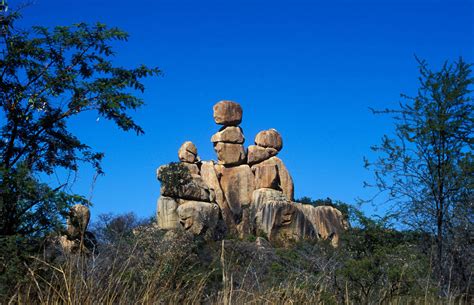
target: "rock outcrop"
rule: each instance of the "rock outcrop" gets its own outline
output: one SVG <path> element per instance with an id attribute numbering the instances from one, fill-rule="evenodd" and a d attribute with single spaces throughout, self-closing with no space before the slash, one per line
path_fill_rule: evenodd
<path id="1" fill-rule="evenodd" d="M 90 254 L 96 249 L 97 243 L 94 234 L 86 230 L 90 220 L 90 211 L 88 207 L 77 203 L 76 205 L 72 206 L 66 220 L 66 230 L 65 234 L 60 236 L 58 240 L 61 248 L 63 252 L 68 254 L 79 253 Z"/>
<path id="2" fill-rule="evenodd" d="M 178 151 L 178 156 L 181 163 L 172 163 L 162 166 L 157 169 L 157 178 L 161 183 L 161 194 L 157 204 L 157 225 L 159 229 L 170 230 L 184 230 L 203 237 L 213 239 L 222 238 L 225 231 L 225 225 L 222 220 L 221 211 L 220 206 L 224 200 L 212 162 L 201 162 L 195 145 L 191 142 L 187 141 L 182 145 Z"/>
<path id="3" fill-rule="evenodd" d="M 337 209 L 331 206 L 314 206 L 300 203 L 296 204 L 297 208 L 301 210 L 305 214 L 307 218 L 313 225 L 320 239 L 326 240 L 330 240 L 331 244 L 336 248 L 339 243 L 340 235 L 349 228 L 341 212 Z"/>
<path id="4" fill-rule="evenodd" d="M 306 217 L 302 210 L 297 208 L 295 204 L 287 199 L 283 193 L 273 189 L 264 188 L 254 191 L 252 201 L 251 212 L 254 234 L 259 235 L 263 232 L 269 241 L 285 245 L 292 242 L 304 239 L 313 239 L 317 237 L 315 230 L 312 224 Z"/>
<path id="5" fill-rule="evenodd" d="M 231 101 L 222 101 L 213 106 L 213 115 L 215 123 L 223 126 L 211 138 L 218 161 L 200 161 L 196 146 L 190 141 L 183 143 L 178 152 L 179 163 L 173 163 L 162 166 L 157 170 L 157 177 L 161 182 L 161 196 L 158 201 L 157 214 L 158 228 L 169 230 L 181 229 L 196 235 L 216 240 L 228 235 L 243 237 L 252 234 L 256 236 L 263 234 L 271 243 L 287 245 L 293 241 L 305 239 L 330 239 L 333 245 L 337 246 L 340 234 L 347 228 L 340 211 L 330 206 L 316 207 L 294 202 L 294 186 L 292 178 L 283 161 L 277 156 L 283 147 L 282 135 L 275 129 L 262 130 L 256 136 L 253 144 L 246 150 L 244 146 L 245 138 L 241 126 L 243 112 L 240 105 Z"/>

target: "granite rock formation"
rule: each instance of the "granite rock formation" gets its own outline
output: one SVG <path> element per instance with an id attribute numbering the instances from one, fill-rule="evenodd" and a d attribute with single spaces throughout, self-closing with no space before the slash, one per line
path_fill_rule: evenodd
<path id="1" fill-rule="evenodd" d="M 339 210 L 328 206 L 316 207 L 294 202 L 294 185 L 290 174 L 283 161 L 277 156 L 283 147 L 282 135 L 275 129 L 263 130 L 256 135 L 254 142 L 247 150 L 244 146 L 245 138 L 241 126 L 243 112 L 240 104 L 230 101 L 222 101 L 213 106 L 213 115 L 215 123 L 222 126 L 211 138 L 218 161 L 201 161 L 198 156 L 197 149 L 192 142 L 184 142 L 178 152 L 179 163 L 173 163 L 162 166 L 157 170 L 157 177 L 161 184 L 161 195 L 158 200 L 157 215 L 158 228 L 169 230 L 183 229 L 195 235 L 217 240 L 227 235 L 242 237 L 250 235 L 259 236 L 263 234 L 271 243 L 287 245 L 294 241 L 305 239 L 330 239 L 333 245 L 337 246 L 340 234 L 348 228 Z"/>
<path id="2" fill-rule="evenodd" d="M 215 176 L 213 163 L 207 162 L 201 162 L 195 145 L 188 141 L 182 144 L 178 151 L 179 163 L 172 163 L 162 166 L 157 169 L 157 178 L 161 183 L 161 195 L 158 200 L 157 205 L 157 224 L 159 229 L 170 230 L 182 230 L 187 231 L 195 235 L 202 236 L 209 239 L 219 239 L 224 236 L 226 227 L 222 219 L 222 215 L 220 207 L 217 202 L 222 202 L 223 196 Z"/>

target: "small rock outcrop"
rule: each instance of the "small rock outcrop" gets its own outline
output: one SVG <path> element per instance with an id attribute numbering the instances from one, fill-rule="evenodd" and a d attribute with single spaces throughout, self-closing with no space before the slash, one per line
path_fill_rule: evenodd
<path id="1" fill-rule="evenodd" d="M 340 235 L 347 227 L 340 211 L 332 207 L 326 206 L 317 207 L 294 202 L 294 186 L 292 178 L 283 161 L 277 156 L 283 147 L 283 138 L 276 129 L 263 130 L 256 135 L 254 142 L 247 150 L 244 146 L 245 138 L 241 126 L 243 112 L 240 104 L 230 101 L 221 101 L 213 106 L 213 115 L 215 123 L 223 126 L 210 138 L 217 156 L 217 161 L 200 161 L 197 149 L 193 143 L 188 141 L 181 146 L 178 152 L 179 163 L 171 163 L 158 168 L 157 177 L 161 184 L 161 195 L 158 200 L 157 213 L 158 228 L 169 230 L 181 229 L 198 236 L 216 240 L 228 235 L 243 237 L 250 235 L 259 236 L 263 234 L 271 243 L 286 245 L 294 241 L 305 239 L 330 239 L 333 245 L 337 246 Z"/>
<path id="2" fill-rule="evenodd" d="M 59 237 L 59 244 L 63 252 L 68 254 L 75 253 L 80 253 L 91 254 L 95 249 L 97 244 L 95 236 L 90 232 L 87 229 L 90 219 L 90 211 L 88 207 L 77 203 L 76 205 L 72 206 L 66 220 L 66 225 L 67 225 L 65 234 Z"/>

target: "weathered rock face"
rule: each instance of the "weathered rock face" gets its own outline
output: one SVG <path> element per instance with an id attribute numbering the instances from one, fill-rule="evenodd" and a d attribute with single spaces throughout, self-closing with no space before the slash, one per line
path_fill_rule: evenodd
<path id="1" fill-rule="evenodd" d="M 257 166 L 254 171 L 255 177 L 255 183 L 256 189 L 265 188 L 269 188 L 273 189 L 280 190 L 280 182 L 278 168 L 276 164 L 266 164 L 261 166 Z"/>
<path id="2" fill-rule="evenodd" d="M 189 163 L 193 163 L 197 161 L 197 148 L 192 142 L 188 141 L 184 143 L 183 144 L 178 151 L 178 156 L 180 161 Z"/>
<path id="3" fill-rule="evenodd" d="M 214 113 L 214 119 L 217 124 L 228 126 L 236 126 L 240 124 L 242 120 L 242 114 L 243 112 L 241 107 L 239 104 L 232 101 L 221 101 L 214 105 L 213 109 Z"/>
<path id="4" fill-rule="evenodd" d="M 270 130 L 265 130 L 260 132 L 256 135 L 255 142 L 256 145 L 267 148 L 272 148 L 278 151 L 282 150 L 283 144 L 283 143 L 281 135 L 274 129 L 268 129 Z"/>
<path id="5" fill-rule="evenodd" d="M 158 228 L 167 230 L 179 228 L 179 219 L 178 214 L 176 210 L 178 206 L 177 201 L 170 197 L 160 196 L 160 197 L 157 203 L 157 218 Z"/>
<path id="6" fill-rule="evenodd" d="M 244 164 L 239 166 L 226 168 L 226 167 L 221 168 L 221 173 L 220 184 L 223 190 L 224 196 L 231 211 L 235 217 L 240 218 L 242 210 L 242 206 L 250 205 L 252 198 L 252 194 L 255 189 L 253 173 L 248 165 Z"/>
<path id="7" fill-rule="evenodd" d="M 286 245 L 292 241 L 308 238 L 330 239 L 336 245 L 341 231 L 345 229 L 340 212 L 330 207 L 316 208 L 292 202 L 294 198 L 294 185 L 288 170 L 282 160 L 276 156 L 283 147 L 283 141 L 279 132 L 274 129 L 263 130 L 255 136 L 255 145 L 250 145 L 247 152 L 243 144 L 245 140 L 242 129 L 238 126 L 242 120 L 242 109 L 239 104 L 231 101 L 222 101 L 213 106 L 215 122 L 224 126 L 210 138 L 217 155 L 218 162 L 209 161 L 201 162 L 198 155 L 196 146 L 191 142 L 184 142 L 177 153 L 181 163 L 174 163 L 158 168 L 157 177 L 162 182 L 161 197 L 158 202 L 157 215 L 159 228 L 170 229 L 182 228 L 193 235 L 204 236 L 215 240 L 223 237 L 224 232 L 242 238 L 250 234 L 264 233 L 271 242 Z"/>
<path id="8" fill-rule="evenodd" d="M 315 207 L 311 205 L 301 204 L 296 204 L 297 207 L 304 213 L 307 218 L 313 225 L 317 232 L 319 237 L 324 240 L 329 239 L 334 247 L 337 247 L 339 243 L 340 234 L 347 229 L 347 225 L 341 212 L 337 209 L 333 207 L 329 206 L 319 206 Z"/>
<path id="9" fill-rule="evenodd" d="M 221 211 L 223 219 L 227 226 L 229 232 L 237 233 L 235 227 L 234 218 L 227 202 L 225 199 L 224 194 L 220 185 L 216 169 L 218 166 L 211 161 L 206 161 L 202 163 L 201 170 L 201 175 L 204 181 L 209 187 L 209 188 L 215 192 L 215 200 L 219 207 Z"/>
<path id="10" fill-rule="evenodd" d="M 269 152 L 266 148 L 255 145 L 251 145 L 248 147 L 247 162 L 249 165 L 253 165 L 261 162 L 271 157 Z"/>
<path id="11" fill-rule="evenodd" d="M 215 195 L 215 200 L 222 210 L 223 209 L 224 195 L 220 186 L 216 171 L 215 166 L 213 161 L 203 161 L 201 167 L 201 171 L 200 171 L 203 182 L 207 185 L 209 189 L 214 191 Z"/>
<path id="12" fill-rule="evenodd" d="M 229 143 L 219 142 L 215 144 L 214 148 L 215 150 L 220 164 L 227 165 L 237 165 L 241 164 L 245 161 L 246 155 L 244 146 L 240 144 L 235 144 Z"/>
<path id="13" fill-rule="evenodd" d="M 184 230 L 192 233 L 192 234 L 201 236 L 206 235 L 212 239 L 214 239 L 219 236 L 222 238 L 222 236 L 225 231 L 222 221 L 220 221 L 220 210 L 217 204 L 197 201 L 186 201 L 180 205 L 177 209 L 180 224 Z"/>
<path id="14" fill-rule="evenodd" d="M 211 137 L 211 142 L 214 143 L 219 142 L 230 143 L 239 144 L 243 144 L 245 140 L 242 130 L 240 127 L 231 126 L 227 126 L 222 129 Z"/>
<path id="15" fill-rule="evenodd" d="M 274 189 L 281 189 L 289 201 L 294 201 L 294 188 L 293 181 L 286 167 L 282 161 L 278 157 L 274 156 L 264 161 L 259 163 L 252 166 L 252 172 L 256 172 L 258 168 L 262 167 L 271 166 L 277 166 L 279 184 L 278 188 Z M 256 182 L 256 184 L 258 183 L 260 182 Z"/>
<path id="16" fill-rule="evenodd" d="M 260 189 L 254 191 L 251 209 L 251 218 L 256 226 L 254 228 L 255 234 L 264 233 L 270 241 L 286 245 L 290 242 L 297 241 L 303 239 L 310 239 L 316 237 L 315 231 L 311 223 L 300 210 L 279 191 L 271 189 Z"/>

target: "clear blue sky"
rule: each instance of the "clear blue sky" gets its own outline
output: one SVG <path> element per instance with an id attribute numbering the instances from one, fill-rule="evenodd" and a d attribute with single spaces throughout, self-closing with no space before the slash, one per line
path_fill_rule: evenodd
<path id="1" fill-rule="evenodd" d="M 163 69 L 164 76 L 146 81 L 145 106 L 133 115 L 147 133 L 141 137 L 119 131 L 110 123 L 91 115 L 72 121 L 70 125 L 83 141 L 105 154 L 104 167 L 106 174 L 98 179 L 91 194 L 92 172 L 85 167 L 79 174 L 73 190 L 93 197 L 93 214 L 108 212 L 119 213 L 132 211 L 142 217 L 155 214 L 159 185 L 155 177 L 155 169 L 160 165 L 177 159 L 177 150 L 182 142 L 189 139 L 196 144 L 202 159 L 216 159 L 209 137 L 220 128 L 212 121 L 212 105 L 222 99 L 236 100 L 244 107 L 243 127 L 247 145 L 252 144 L 255 134 L 262 129 L 275 128 L 281 132 L 285 146 L 280 155 L 293 175 L 296 196 L 329 197 L 352 203 L 356 197 L 368 197 L 374 192 L 363 188 L 361 184 L 372 176 L 363 167 L 362 156 L 372 156 L 369 147 L 377 143 L 382 135 L 393 130 L 388 118 L 372 116 L 368 108 L 396 107 L 400 93 L 415 94 L 417 85 L 417 67 L 413 54 L 425 58 L 435 69 L 446 59 L 452 60 L 462 56 L 469 62 L 474 62 L 474 1 L 257 1 L 178 1 L 109 0 L 93 1 L 36 0 L 24 13 L 23 27 L 36 24 L 49 26 L 98 21 L 121 28 L 131 35 L 129 42 L 117 45 L 116 63 L 128 67 L 143 63 Z M 363 208 L 369 213 L 379 212 L 368 206 Z M 17 1 L 9 0 L 11 7 Z"/>

